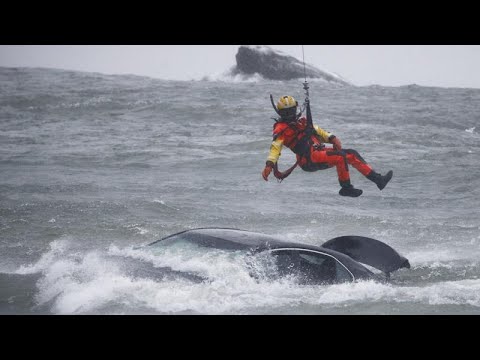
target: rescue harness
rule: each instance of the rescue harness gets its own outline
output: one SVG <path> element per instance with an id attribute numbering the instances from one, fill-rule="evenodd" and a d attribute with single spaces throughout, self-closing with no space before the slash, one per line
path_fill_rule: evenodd
<path id="1" fill-rule="evenodd" d="M 285 171 L 281 172 L 278 168 L 278 161 L 273 165 L 274 175 L 278 180 L 280 182 L 290 175 L 304 157 L 306 160 L 306 166 L 304 166 L 304 170 L 308 171 L 313 168 L 311 158 L 311 149 L 318 150 L 322 149 L 324 146 L 321 142 L 313 125 L 309 99 L 308 84 L 306 78 L 303 86 L 306 96 L 305 101 L 301 110 L 296 116 L 296 121 L 293 123 L 297 123 L 301 118 L 303 111 L 306 110 L 306 125 L 304 129 L 298 129 L 298 126 L 293 127 L 289 125 L 278 134 L 277 137 L 281 135 L 288 129 L 295 131 L 294 140 L 285 144 L 288 147 L 297 155 L 297 162 Z M 271 102 L 274 109 L 279 116 L 280 114 L 274 103 L 272 94 L 270 96 Z M 273 118 L 278 123 L 285 123 L 289 124 L 293 122 L 282 121 L 281 116 L 280 119 Z M 318 142 L 314 143 L 313 138 L 317 138 Z"/>

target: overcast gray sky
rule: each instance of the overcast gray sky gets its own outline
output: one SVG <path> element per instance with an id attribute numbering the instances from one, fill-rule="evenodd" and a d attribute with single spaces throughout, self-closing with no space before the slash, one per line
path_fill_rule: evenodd
<path id="1" fill-rule="evenodd" d="M 203 76 L 222 73 L 235 64 L 235 55 L 239 45 L 0 45 L 0 66 L 19 67 L 45 67 L 97 72 L 109 74 L 131 74 L 144 75 L 159 78 L 184 80 L 199 79 Z M 480 88 L 480 45 L 305 45 L 305 61 L 319 68 L 337 73 L 358 86 L 376 84 L 388 86 L 415 84 L 427 86 Z M 301 45 L 268 45 L 300 59 L 302 55 Z"/>

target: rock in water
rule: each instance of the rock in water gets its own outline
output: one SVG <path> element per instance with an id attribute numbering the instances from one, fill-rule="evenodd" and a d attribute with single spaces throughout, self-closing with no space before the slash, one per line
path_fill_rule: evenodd
<path id="1" fill-rule="evenodd" d="M 267 46 L 240 46 L 236 55 L 236 66 L 233 71 L 234 75 L 240 74 L 251 75 L 257 73 L 270 80 L 289 80 L 293 79 L 304 78 L 304 67 L 303 62 L 294 57 L 273 49 Z M 323 79 L 328 82 L 344 85 L 353 85 L 338 75 L 321 70 L 310 65 L 306 64 L 305 68 L 307 78 Z"/>

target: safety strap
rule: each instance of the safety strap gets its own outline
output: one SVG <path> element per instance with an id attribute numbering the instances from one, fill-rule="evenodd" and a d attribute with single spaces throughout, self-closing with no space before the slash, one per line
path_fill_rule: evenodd
<path id="1" fill-rule="evenodd" d="M 299 160 L 297 160 L 294 165 L 290 167 L 290 168 L 283 172 L 279 171 L 278 167 L 278 163 L 275 163 L 274 166 L 274 175 L 278 180 L 280 182 L 290 175 L 297 166 L 299 162 Z"/>

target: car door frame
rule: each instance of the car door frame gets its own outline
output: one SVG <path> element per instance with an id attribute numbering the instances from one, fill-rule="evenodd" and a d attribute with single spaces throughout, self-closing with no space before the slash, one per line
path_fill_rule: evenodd
<path id="1" fill-rule="evenodd" d="M 323 252 L 315 250 L 300 248 L 274 248 L 276 249 L 271 249 L 267 251 L 270 253 L 281 251 L 293 251 L 291 250 L 298 251 L 309 252 L 319 254 L 333 258 L 335 261 L 345 268 L 350 275 L 352 279 L 351 282 L 355 282 L 357 280 L 356 279 L 353 273 L 339 260 L 334 256 L 330 254 Z"/>

